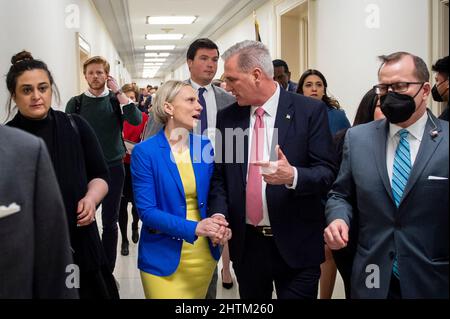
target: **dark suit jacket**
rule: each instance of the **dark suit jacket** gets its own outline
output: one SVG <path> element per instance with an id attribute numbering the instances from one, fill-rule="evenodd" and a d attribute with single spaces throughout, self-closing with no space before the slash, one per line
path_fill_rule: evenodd
<path id="1" fill-rule="evenodd" d="M 298 170 L 298 183 L 294 191 L 283 186 L 267 185 L 266 193 L 269 217 L 276 244 L 282 257 L 289 266 L 295 268 L 317 266 L 324 260 L 323 238 L 324 210 L 321 198 L 328 190 L 334 180 L 336 172 L 334 151 L 328 126 L 327 107 L 323 102 L 281 90 L 276 117 L 275 126 L 278 130 L 279 145 L 289 161 Z M 228 146 L 219 138 L 216 142 L 216 162 L 209 199 L 209 215 L 220 213 L 226 216 L 234 235 L 229 243 L 231 258 L 235 263 L 240 262 L 245 245 L 246 203 L 246 187 L 248 144 L 248 137 L 245 136 L 243 149 L 236 149 L 236 139 Z M 235 128 L 248 129 L 250 120 L 250 107 L 239 106 L 237 103 L 219 112 L 217 126 L 225 139 L 225 128 Z M 227 157 L 233 156 L 232 163 L 222 163 L 222 153 Z M 276 146 L 272 141 L 272 150 Z"/>
<path id="2" fill-rule="evenodd" d="M 430 133 L 434 125 L 428 120 L 419 150 L 408 180 L 399 208 L 395 205 L 386 165 L 386 143 L 389 126 L 386 119 L 354 127 L 347 131 L 344 145 L 343 158 L 338 177 L 332 188 L 326 207 L 327 223 L 339 218 L 349 223 L 353 216 L 353 205 L 358 208 L 359 234 L 351 281 L 352 298 L 387 298 L 394 256 L 396 251 L 398 261 L 402 298 L 448 298 L 449 208 L 448 198 L 449 194 L 449 135 L 448 122 L 438 120 L 430 114 L 437 126 L 438 136 L 433 138 Z M 366 284 L 367 277 L 372 274 L 377 275 L 369 265 L 376 265 L 379 270 L 379 288 L 369 288 Z M 442 178 L 433 180 L 433 176 Z"/>
<path id="3" fill-rule="evenodd" d="M 295 82 L 289 81 L 288 83 L 288 87 L 287 91 L 295 93 L 297 93 L 297 90 L 298 86 Z"/>
<path id="4" fill-rule="evenodd" d="M 7 298 L 78 298 L 78 289 L 69 289 L 66 285 L 66 279 L 73 284 L 72 278 L 76 273 L 72 271 L 66 272 L 66 267 L 73 263 L 65 211 L 63 202 L 50 157 L 42 140 L 18 129 L 0 126 L 0 283 L 0 299 Z M 5 207 L 9 207 L 11 203 L 16 203 L 21 208 L 13 214 L 5 215 Z"/>

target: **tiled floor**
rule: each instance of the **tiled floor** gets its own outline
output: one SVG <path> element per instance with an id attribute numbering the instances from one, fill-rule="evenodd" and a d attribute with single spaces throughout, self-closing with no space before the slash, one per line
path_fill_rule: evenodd
<path id="1" fill-rule="evenodd" d="M 132 243 L 130 239 L 129 252 L 129 256 L 122 256 L 120 253 L 121 237 L 119 233 L 119 238 L 117 258 L 114 274 L 115 277 L 119 283 L 120 287 L 120 297 L 123 299 L 141 299 L 145 298 L 141 282 L 139 271 L 137 267 L 137 244 Z M 234 286 L 229 290 L 222 287 L 220 275 L 220 270 L 217 288 L 217 299 L 238 299 L 239 297 L 238 289 L 235 277 L 233 272 Z M 345 298 L 343 282 L 338 272 L 335 287 L 333 295 L 333 299 L 341 299 Z M 99 222 L 99 227 L 101 230 L 101 218 L 98 212 L 97 215 L 97 219 Z M 219 271 L 222 267 L 221 260 L 220 259 L 218 267 Z M 131 234 L 131 230 L 129 230 L 129 237 Z M 274 294 L 273 298 L 276 298 L 275 292 Z"/>

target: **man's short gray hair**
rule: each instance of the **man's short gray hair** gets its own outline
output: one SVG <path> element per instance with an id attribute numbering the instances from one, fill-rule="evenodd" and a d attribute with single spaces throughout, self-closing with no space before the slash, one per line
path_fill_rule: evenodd
<path id="1" fill-rule="evenodd" d="M 265 45 L 260 42 L 254 41 L 246 40 L 236 44 L 231 47 L 223 54 L 222 59 L 225 61 L 238 54 L 239 54 L 238 62 L 238 66 L 242 72 L 249 72 L 257 67 L 261 69 L 268 77 L 273 78 L 274 72 L 271 56 L 269 51 Z"/>

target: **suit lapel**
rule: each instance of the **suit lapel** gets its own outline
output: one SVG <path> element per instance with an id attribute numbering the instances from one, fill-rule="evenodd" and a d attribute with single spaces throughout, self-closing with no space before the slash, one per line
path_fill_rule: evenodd
<path id="1" fill-rule="evenodd" d="M 172 155 L 170 146 L 164 134 L 164 128 L 158 134 L 158 142 L 161 149 L 163 158 L 166 165 L 181 195 L 185 198 L 184 190 L 178 168 Z"/>
<path id="2" fill-rule="evenodd" d="M 198 206 L 200 209 L 200 202 L 204 199 L 200 197 L 203 195 L 200 191 L 202 186 L 201 183 L 203 180 L 203 165 L 206 165 L 202 161 L 201 157 L 203 149 L 202 145 L 201 136 L 195 136 L 192 134 L 190 134 L 189 142 L 190 144 L 190 154 L 195 180 L 197 195 Z M 202 210 L 199 209 L 200 214 L 202 214 Z M 201 215 L 204 219 L 206 216 Z"/>
<path id="3" fill-rule="evenodd" d="M 218 111 L 224 108 L 222 101 L 222 95 L 221 97 L 222 92 L 219 91 L 215 86 L 216 85 L 212 85 L 212 87 L 214 94 L 216 102 L 217 111 Z"/>
<path id="4" fill-rule="evenodd" d="M 376 160 L 377 169 L 381 179 L 385 187 L 386 191 L 394 204 L 395 206 L 395 202 L 392 194 L 392 190 L 387 170 L 386 159 L 386 144 L 387 140 L 388 124 L 387 120 L 383 120 L 376 126 L 376 132 L 374 141 L 373 141 L 375 145 L 374 150 L 374 156 Z"/>
<path id="5" fill-rule="evenodd" d="M 246 130 L 249 129 L 250 119 L 250 112 L 251 106 L 239 106 L 237 103 L 231 106 L 237 108 L 237 116 L 232 126 L 229 127 L 234 127 L 238 129 L 240 128 L 245 133 Z M 248 160 L 248 145 L 249 143 L 248 138 L 248 134 L 244 134 L 244 150 L 243 159 L 240 164 L 241 170 L 241 176 L 244 187 L 246 187 L 246 183 Z M 234 161 L 238 163 L 240 148 L 238 144 L 235 142 L 233 143 Z M 224 142 L 226 139 L 226 134 L 224 137 Z M 236 138 L 239 140 L 239 137 Z"/>
<path id="6" fill-rule="evenodd" d="M 288 130 L 294 118 L 294 108 L 292 102 L 288 93 L 284 89 L 280 88 L 280 96 L 278 105 L 276 113 L 276 117 L 275 121 L 274 128 L 276 128 L 273 133 L 273 138 L 271 142 L 270 160 L 277 160 L 277 155 L 275 152 L 275 148 L 276 144 L 279 144 L 281 148 L 284 144 L 284 143 Z"/>
<path id="7" fill-rule="evenodd" d="M 433 128 L 433 127 L 429 118 L 428 120 L 422 137 L 422 141 L 420 146 L 406 186 L 401 200 L 400 205 L 407 196 L 414 186 L 421 175 L 424 169 L 444 137 L 440 133 L 436 137 L 432 137 L 429 133 Z M 441 132 L 442 130 L 439 121 L 431 114 L 428 115 L 433 118 L 433 120 L 436 124 L 436 131 Z"/>

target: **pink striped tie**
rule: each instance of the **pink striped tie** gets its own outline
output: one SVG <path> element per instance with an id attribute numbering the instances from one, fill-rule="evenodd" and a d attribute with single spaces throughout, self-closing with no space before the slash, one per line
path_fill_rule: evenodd
<path id="1" fill-rule="evenodd" d="M 248 176 L 246 192 L 246 206 L 247 216 L 250 222 L 255 226 L 259 224 L 263 217 L 262 190 L 262 177 L 260 173 L 260 168 L 252 163 L 263 160 L 264 148 L 264 125 L 263 116 L 265 112 L 263 108 L 259 107 L 255 112 L 256 118 L 253 130 L 251 149 L 250 164 L 249 162 Z"/>

